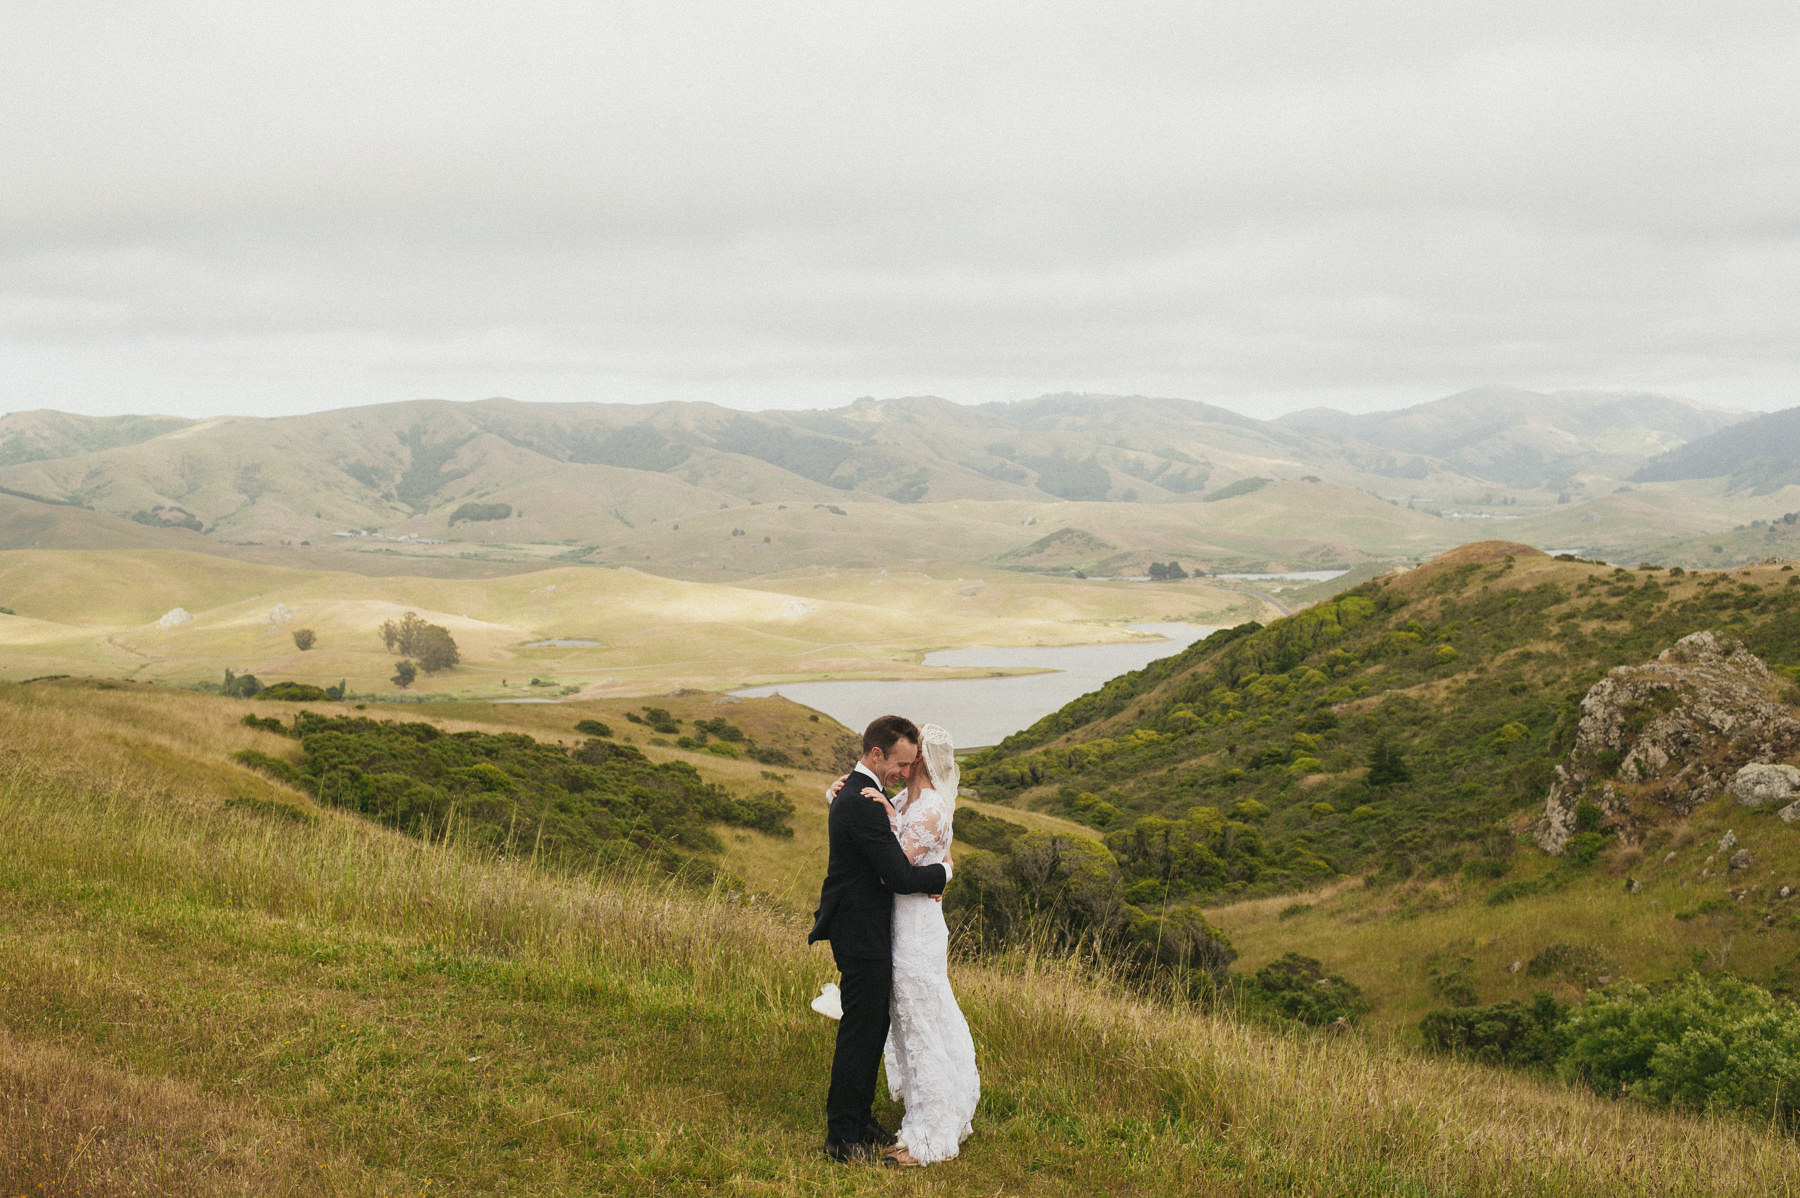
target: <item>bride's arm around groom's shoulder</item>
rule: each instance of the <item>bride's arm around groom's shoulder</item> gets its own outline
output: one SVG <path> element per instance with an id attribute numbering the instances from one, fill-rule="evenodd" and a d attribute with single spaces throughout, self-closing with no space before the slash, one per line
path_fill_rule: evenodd
<path id="1" fill-rule="evenodd" d="M 941 865 L 915 866 L 894 836 L 881 806 L 873 801 L 847 801 L 833 804 L 832 820 L 835 824 L 841 819 L 843 828 L 861 853 L 893 893 L 940 893 L 949 877 L 950 869 Z"/>

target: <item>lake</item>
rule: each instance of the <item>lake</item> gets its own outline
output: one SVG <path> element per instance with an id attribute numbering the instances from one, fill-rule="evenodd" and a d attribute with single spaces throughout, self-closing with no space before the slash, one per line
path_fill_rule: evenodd
<path id="1" fill-rule="evenodd" d="M 1057 672 L 1016 677 L 857 682 L 835 681 L 790 683 L 734 691 L 740 697 L 762 697 L 777 694 L 827 714 L 857 732 L 878 716 L 892 712 L 946 727 L 959 749 L 992 745 L 1119 675 L 1178 652 L 1217 629 L 1213 627 L 1182 623 L 1131 624 L 1133 630 L 1159 635 L 1166 639 L 1125 643 L 1032 648 L 944 650 L 925 656 L 926 666 L 1005 669 L 1034 668 Z"/>
<path id="2" fill-rule="evenodd" d="M 1340 577 L 1349 571 L 1340 569 L 1330 570 L 1296 571 L 1269 573 L 1219 573 L 1210 576 L 1217 578 L 1235 580 L 1258 581 L 1329 581 Z"/>

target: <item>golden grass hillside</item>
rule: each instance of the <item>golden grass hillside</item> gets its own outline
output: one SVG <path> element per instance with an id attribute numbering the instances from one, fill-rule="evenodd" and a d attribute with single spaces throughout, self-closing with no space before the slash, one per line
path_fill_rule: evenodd
<path id="1" fill-rule="evenodd" d="M 75 682 L 0 687 L 0 1185 L 8 1194 L 749 1194 L 1684 1195 L 1791 1194 L 1800 1156 L 1790 1141 L 1745 1123 L 1669 1116 L 1476 1068 L 1431 1061 L 1353 1037 L 1282 1036 L 1151 1003 L 1041 959 L 954 968 L 984 1072 L 978 1130 L 960 1160 L 906 1176 L 831 1166 L 816 1155 L 832 1028 L 804 1005 L 831 970 L 825 951 L 803 946 L 804 920 L 782 906 L 674 889 L 647 879 L 561 877 L 399 837 L 284 792 L 300 819 L 249 815 L 225 802 L 271 784 L 232 765 L 226 754 L 262 735 L 236 722 L 250 703 Z"/>

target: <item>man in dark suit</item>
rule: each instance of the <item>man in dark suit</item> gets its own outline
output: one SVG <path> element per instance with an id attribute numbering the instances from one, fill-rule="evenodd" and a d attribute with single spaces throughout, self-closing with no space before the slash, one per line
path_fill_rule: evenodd
<path id="1" fill-rule="evenodd" d="M 828 1129 L 824 1153 L 838 1161 L 874 1160 L 879 1146 L 894 1143 L 894 1134 L 875 1122 L 872 1111 L 878 1069 L 890 1022 L 893 898 L 896 893 L 941 894 L 950 875 L 949 864 L 915 867 L 910 863 L 891 830 L 882 807 L 861 794 L 869 785 L 884 790 L 903 783 L 918 754 L 919 730 L 910 720 L 889 714 L 870 723 L 863 736 L 863 755 L 841 788 L 829 814 L 829 866 L 809 941 L 829 940 L 841 975 L 840 996 L 842 1005 L 826 1107 Z"/>

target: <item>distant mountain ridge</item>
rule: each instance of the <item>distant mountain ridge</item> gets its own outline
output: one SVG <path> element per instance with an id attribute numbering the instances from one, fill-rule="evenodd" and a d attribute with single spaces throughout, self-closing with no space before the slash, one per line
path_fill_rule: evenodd
<path id="1" fill-rule="evenodd" d="M 1800 480 L 1800 406 L 1752 418 L 1672 450 L 1646 463 L 1633 477 L 1635 481 L 1652 482 L 1729 477 L 1732 490 L 1747 489 L 1763 495 Z"/>
<path id="2" fill-rule="evenodd" d="M 843 504 L 1031 503 L 1182 504 L 1244 495 L 1259 479 L 1340 489 L 1316 493 L 1335 512 L 1373 496 L 1474 495 L 1494 488 L 1552 486 L 1583 470 L 1623 479 L 1656 454 L 1727 427 L 1742 416 L 1656 395 L 1550 395 L 1488 389 L 1467 392 L 1405 411 L 1362 416 L 1316 411 L 1266 422 L 1193 400 L 1060 393 L 1017 402 L 959 405 L 933 396 L 861 401 L 833 410 L 743 412 L 704 403 L 621 404 L 415 401 L 274 418 L 83 417 L 34 411 L 0 418 L 0 490 L 93 509 L 146 527 L 199 531 L 215 544 L 267 545 L 362 533 L 463 542 L 624 546 L 681 521 L 748 505 L 829 511 Z M 1220 523 L 1211 510 L 1191 522 L 1201 532 Z M 1292 527 L 1257 532 L 1292 539 Z M 1259 552 L 1238 540 L 1230 555 Z"/>
<path id="3" fill-rule="evenodd" d="M 178 417 L 129 415 L 108 417 L 87 417 L 45 410 L 0 415 L 0 466 L 61 458 L 139 443 L 193 424 L 192 420 Z"/>
<path id="4" fill-rule="evenodd" d="M 1743 422 L 1750 414 L 1705 406 L 1685 399 L 1638 392 L 1538 392 L 1494 387 L 1471 390 L 1397 411 L 1355 414 L 1328 409 L 1311 409 L 1282 416 L 1279 422 L 1294 427 L 1329 432 L 1393 450 L 1438 459 L 1459 472 L 1519 488 L 1561 487 L 1580 473 L 1626 478 L 1641 462 Z"/>
<path id="5" fill-rule="evenodd" d="M 178 525 L 232 538 L 325 535 L 334 529 L 403 528 L 422 535 L 446 533 L 455 508 L 469 502 L 504 502 L 532 521 L 508 530 L 540 541 L 599 536 L 686 513 L 746 503 L 827 503 L 844 496 L 900 504 L 969 500 L 1181 503 L 1248 477 L 1307 477 L 1372 491 L 1393 475 L 1391 453 L 1185 400 L 1059 395 L 1026 402 L 965 406 L 930 397 L 859 401 L 841 410 L 742 412 L 701 403 L 629 405 L 419 401 L 279 418 L 230 418 L 110 427 L 50 412 L 8 417 L 17 460 L 0 465 L 0 487 L 87 506 L 148 524 Z M 1425 462 L 1406 476 L 1470 483 Z"/>

